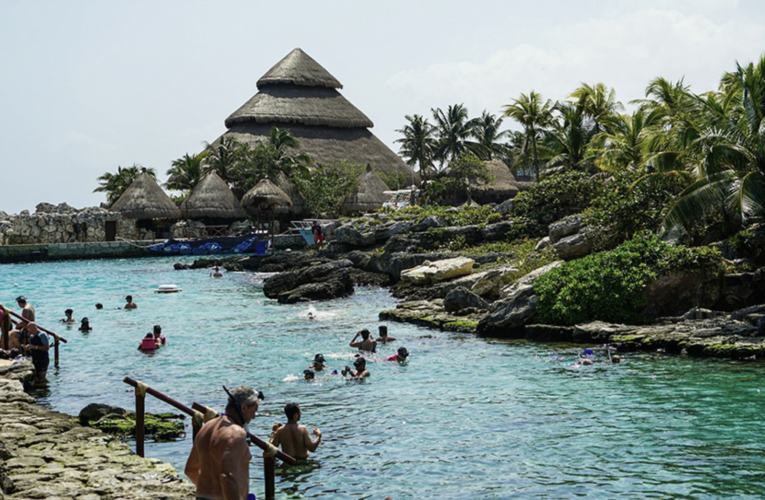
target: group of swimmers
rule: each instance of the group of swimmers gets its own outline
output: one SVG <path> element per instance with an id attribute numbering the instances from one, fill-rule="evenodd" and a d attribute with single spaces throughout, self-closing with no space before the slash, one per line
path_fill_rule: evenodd
<path id="1" fill-rule="evenodd" d="M 45 380 L 49 364 L 49 358 L 48 351 L 51 345 L 48 335 L 39 328 L 35 321 L 35 309 L 24 296 L 20 296 L 15 300 L 21 309 L 20 320 L 16 323 L 16 328 L 12 329 L 11 311 L 0 304 L 0 329 L 2 333 L 2 345 L 0 349 L 0 358 L 7 359 L 15 359 L 25 353 L 31 357 L 38 380 Z"/>
<path id="2" fill-rule="evenodd" d="M 399 339 L 389 336 L 387 330 L 387 326 L 381 325 L 379 328 L 379 336 L 376 340 L 368 329 L 364 329 L 357 331 L 349 345 L 359 351 L 353 363 L 354 369 L 346 365 L 340 373 L 343 377 L 348 376 L 352 379 L 359 380 L 370 376 L 370 372 L 366 368 L 367 361 L 363 353 L 371 354 L 376 353 L 377 343 L 386 344 L 394 342 Z M 324 355 L 320 353 L 314 357 L 313 363 L 303 373 L 305 380 L 314 380 L 317 372 L 323 372 L 326 368 Z M 403 363 L 407 361 L 409 354 L 408 350 L 403 346 L 398 348 L 396 353 L 383 359 L 387 361 Z M 313 319 L 316 317 L 309 312 L 309 319 Z M 339 371 L 335 370 L 331 373 L 337 375 Z M 358 339 L 360 335 L 361 340 Z"/>

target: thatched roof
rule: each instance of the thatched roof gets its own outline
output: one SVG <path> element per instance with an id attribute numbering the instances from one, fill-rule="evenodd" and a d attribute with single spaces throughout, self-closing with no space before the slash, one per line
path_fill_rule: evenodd
<path id="1" fill-rule="evenodd" d="M 302 213 L 305 206 L 305 200 L 295 184 L 291 182 L 283 172 L 280 172 L 277 179 L 276 184 L 279 188 L 287 194 L 292 202 L 292 206 L 284 206 L 276 208 L 276 212 L 280 214 L 283 213 L 298 214 Z"/>
<path id="2" fill-rule="evenodd" d="M 189 219 L 215 218 L 222 219 L 245 219 L 247 215 L 239 201 L 224 181 L 214 172 L 210 172 L 197 184 L 183 203 L 180 208 L 183 217 Z"/>
<path id="3" fill-rule="evenodd" d="M 288 205 L 293 205 L 288 195 L 268 179 L 263 179 L 245 194 L 242 199 L 242 206 L 248 209 L 260 209 L 270 207 Z"/>
<path id="4" fill-rule="evenodd" d="M 317 62 L 299 48 L 296 48 L 276 64 L 258 80 L 257 85 L 260 90 L 265 86 L 276 84 L 289 84 L 303 86 L 318 86 L 332 88 L 342 88 L 342 84 L 324 68 Z"/>
<path id="5" fill-rule="evenodd" d="M 237 124 L 250 122 L 261 123 L 299 124 L 303 125 L 347 128 L 360 127 L 373 127 L 373 123 L 369 118 L 334 89 L 322 87 L 270 86 L 260 91 L 225 120 L 226 127 L 230 128 Z"/>
<path id="6" fill-rule="evenodd" d="M 343 160 L 362 165 L 370 164 L 378 171 L 389 173 L 401 173 L 406 175 L 408 179 L 412 178 L 413 170 L 397 155 L 366 128 L 341 129 L 324 127 L 293 126 L 285 126 L 298 141 L 301 151 L 309 154 L 317 164 Z M 225 135 L 230 136 L 240 143 L 246 143 L 253 147 L 259 142 L 268 142 L 271 126 L 283 126 L 277 123 L 269 124 L 246 123 L 231 127 Z M 416 183 L 418 178 L 415 174 Z"/>
<path id="7" fill-rule="evenodd" d="M 258 82 L 259 92 L 226 119 L 227 135 L 232 136 L 239 142 L 254 146 L 259 142 L 268 140 L 270 131 L 273 126 L 288 130 L 298 140 L 301 151 L 310 154 L 319 164 L 343 160 L 362 165 L 371 164 L 376 170 L 387 174 L 402 173 L 409 177 L 413 176 L 411 168 L 398 156 L 368 130 L 374 124 L 367 116 L 342 96 L 336 89 L 343 87 L 333 76 L 300 49 L 295 49 L 266 73 Z M 415 183 L 420 179 L 414 176 Z"/>
<path id="8" fill-rule="evenodd" d="M 147 172 L 143 172 L 137 177 L 110 209 L 111 211 L 120 212 L 125 218 L 136 219 L 177 219 L 181 218 L 181 212 L 170 198 Z"/>
<path id="9" fill-rule="evenodd" d="M 391 198 L 383 193 L 389 188 L 372 169 L 370 165 L 368 165 L 365 173 L 360 176 L 357 189 L 347 195 L 342 201 L 340 205 L 340 209 L 341 213 L 347 213 L 355 211 L 371 211 L 382 207 L 383 203 Z"/>

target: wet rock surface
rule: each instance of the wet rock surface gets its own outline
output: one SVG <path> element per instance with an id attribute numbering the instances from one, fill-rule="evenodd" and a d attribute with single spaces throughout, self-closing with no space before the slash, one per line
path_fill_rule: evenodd
<path id="1" fill-rule="evenodd" d="M 175 500 L 194 498 L 194 486 L 181 479 L 174 468 L 155 459 L 146 459 L 136 456 L 127 444 L 98 430 L 80 426 L 76 418 L 38 406 L 32 397 L 24 392 L 23 381 L 30 382 L 34 374 L 31 362 L 20 362 L 0 369 L 0 491 L 0 499 L 44 499 L 125 500 L 137 498 Z"/>
<path id="2" fill-rule="evenodd" d="M 292 303 L 316 300 L 326 300 L 348 296 L 354 293 L 353 281 L 351 275 L 353 263 L 349 260 L 343 259 L 320 264 L 310 265 L 299 270 L 283 272 L 268 278 L 264 283 L 263 291 L 266 297 L 277 300 L 281 303 Z"/>

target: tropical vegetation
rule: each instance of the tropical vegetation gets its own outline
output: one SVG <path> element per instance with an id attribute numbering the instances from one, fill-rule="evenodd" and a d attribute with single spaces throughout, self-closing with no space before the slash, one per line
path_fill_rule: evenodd
<path id="1" fill-rule="evenodd" d="M 105 192 L 107 196 L 107 203 L 111 205 L 118 200 L 125 191 L 140 174 L 145 171 L 154 179 L 156 179 L 156 173 L 154 169 L 150 168 L 145 168 L 137 164 L 133 164 L 132 166 L 124 168 L 120 166 L 117 167 L 117 171 L 114 173 L 107 172 L 97 178 L 100 185 L 93 192 Z"/>

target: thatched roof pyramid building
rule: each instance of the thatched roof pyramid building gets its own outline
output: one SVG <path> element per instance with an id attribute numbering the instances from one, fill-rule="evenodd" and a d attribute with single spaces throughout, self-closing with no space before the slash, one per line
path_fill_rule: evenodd
<path id="1" fill-rule="evenodd" d="M 136 219 L 179 219 L 182 214 L 171 199 L 145 170 L 131 184 L 109 210 L 120 212 L 125 218 Z"/>
<path id="2" fill-rule="evenodd" d="M 389 189 L 379 176 L 368 165 L 366 171 L 359 179 L 358 187 L 344 198 L 339 206 L 342 213 L 348 213 L 356 211 L 370 211 L 380 208 L 391 197 L 383 193 Z"/>
<path id="3" fill-rule="evenodd" d="M 180 210 L 184 217 L 188 219 L 243 219 L 247 216 L 240 202 L 224 181 L 214 172 L 210 172 L 195 186 L 189 195 L 181 205 Z"/>
<path id="4" fill-rule="evenodd" d="M 232 136 L 239 142 L 253 145 L 259 141 L 267 141 L 272 126 L 288 129 L 298 141 L 302 150 L 310 155 L 319 163 L 344 160 L 363 165 L 370 164 L 377 170 L 387 173 L 402 173 L 412 177 L 412 170 L 368 129 L 373 127 L 373 122 L 335 89 L 342 89 L 342 84 L 323 67 L 300 49 L 296 48 L 269 70 L 256 82 L 259 92 L 226 119 L 225 124 L 228 130 L 224 135 Z"/>

